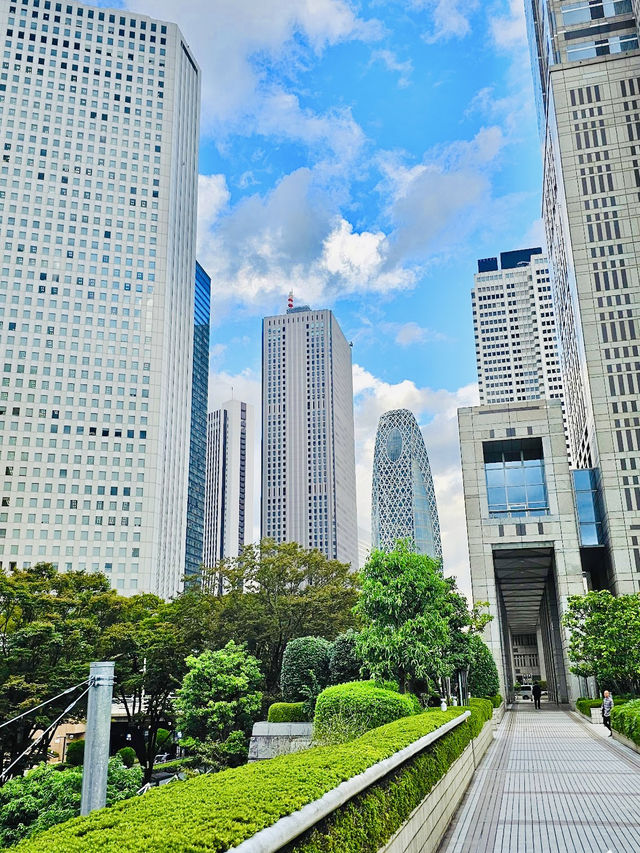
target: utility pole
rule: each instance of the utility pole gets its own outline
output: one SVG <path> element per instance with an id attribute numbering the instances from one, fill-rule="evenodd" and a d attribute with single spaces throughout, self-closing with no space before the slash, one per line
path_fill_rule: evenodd
<path id="1" fill-rule="evenodd" d="M 81 815 L 87 815 L 95 809 L 103 808 L 106 804 L 107 778 L 110 738 L 112 697 L 114 678 L 114 662 L 92 662 L 90 668 L 87 720 L 83 772 L 81 806 Z"/>

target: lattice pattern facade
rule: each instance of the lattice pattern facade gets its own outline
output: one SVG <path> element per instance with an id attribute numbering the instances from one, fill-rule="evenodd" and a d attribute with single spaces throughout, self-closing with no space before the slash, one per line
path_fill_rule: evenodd
<path id="1" fill-rule="evenodd" d="M 372 547 L 390 551 L 400 539 L 409 539 L 417 552 L 441 559 L 442 553 L 439 522 L 433 481 L 427 452 L 419 426 L 413 414 L 407 408 L 388 412 L 381 416 L 378 426 L 374 455 L 372 501 Z"/>

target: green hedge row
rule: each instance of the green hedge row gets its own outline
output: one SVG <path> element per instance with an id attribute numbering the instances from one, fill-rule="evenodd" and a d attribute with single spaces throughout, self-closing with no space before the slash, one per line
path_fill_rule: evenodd
<path id="1" fill-rule="evenodd" d="M 591 708 L 600 708 L 602 705 L 602 698 L 597 699 L 583 698 L 579 698 L 576 702 L 576 709 L 589 718 L 591 717 Z M 630 700 L 626 699 L 618 699 L 614 696 L 614 708 L 619 707 L 625 704 Z"/>
<path id="2" fill-rule="evenodd" d="M 499 693 L 494 695 L 487 698 L 492 702 L 493 708 L 499 708 L 503 702 L 503 698 Z"/>
<path id="3" fill-rule="evenodd" d="M 16 847 L 17 853 L 113 853 L 125 850 L 129 853 L 207 851 L 223 853 L 283 817 L 320 797 L 338 785 L 414 742 L 462 713 L 464 708 L 452 708 L 445 712 L 433 710 L 400 719 L 369 732 L 351 742 L 329 747 L 319 747 L 296 753 L 155 789 L 141 797 L 62 824 Z M 470 718 L 440 740 L 402 771 L 398 792 L 370 791 L 366 815 L 357 811 L 353 819 L 357 821 L 353 843 L 343 844 L 337 841 L 325 849 L 358 851 L 375 850 L 392 834 L 459 754 L 491 714 L 491 702 L 473 699 Z M 377 821 L 375 845 L 360 827 L 366 818 Z M 345 809 L 335 817 L 336 824 L 344 819 Z"/>
<path id="4" fill-rule="evenodd" d="M 612 709 L 611 718 L 611 724 L 613 729 L 633 741 L 636 745 L 640 746 L 640 699 L 619 703 Z"/>
<path id="5" fill-rule="evenodd" d="M 317 698 L 314 720 L 314 738 L 321 742 L 338 742 L 352 739 L 361 735 L 365 732 L 396 720 L 423 711 L 416 697 L 377 687 L 373 681 L 358 681 L 327 687 Z"/>
<path id="6" fill-rule="evenodd" d="M 284 723 L 309 722 L 309 717 L 305 709 L 305 702 L 295 702 L 291 703 L 283 702 L 273 703 L 269 708 L 267 718 L 270 723 Z"/>

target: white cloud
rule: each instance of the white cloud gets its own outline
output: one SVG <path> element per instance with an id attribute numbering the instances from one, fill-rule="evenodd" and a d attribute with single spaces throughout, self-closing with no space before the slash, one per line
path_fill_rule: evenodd
<path id="1" fill-rule="evenodd" d="M 478 0 L 424 0 L 413 5 L 426 6 L 433 8 L 433 30 L 425 36 L 425 40 L 429 43 L 455 38 L 463 38 L 471 32 L 471 16 L 479 5 Z"/>
<path id="2" fill-rule="evenodd" d="M 206 241 L 210 231 L 220 214 L 228 204 L 230 197 L 225 176 L 221 174 L 214 175 L 199 175 L 198 182 L 198 230 L 197 251 L 199 258 L 204 251 Z"/>
<path id="3" fill-rule="evenodd" d="M 524 3 L 519 0 L 509 0 L 509 11 L 507 15 L 495 17 L 491 20 L 491 28 L 494 41 L 499 48 L 511 50 L 527 50 L 527 34 Z"/>
<path id="4" fill-rule="evenodd" d="M 399 346 L 406 347 L 415 344 L 424 343 L 430 340 L 443 340 L 445 336 L 441 334 L 420 326 L 414 322 L 410 321 L 398 326 L 395 337 L 395 341 Z"/>
<path id="5" fill-rule="evenodd" d="M 459 407 L 477 404 L 477 385 L 469 385 L 452 392 L 421 387 L 408 380 L 394 384 L 386 383 L 358 365 L 353 366 L 354 381 L 356 440 L 356 469 L 359 525 L 363 528 L 370 529 L 372 465 L 376 430 L 380 415 L 391 409 L 407 408 L 413 412 L 421 425 L 432 469 L 442 532 L 445 572 L 457 577 L 460 588 L 466 593 L 470 593 L 470 582 L 457 426 L 457 411 Z"/>
<path id="6" fill-rule="evenodd" d="M 380 61 L 390 72 L 399 74 L 398 85 L 401 88 L 405 88 L 410 84 L 410 80 L 413 70 L 413 65 L 412 60 L 400 61 L 392 50 L 384 49 L 373 51 L 371 56 L 371 60 L 370 64 Z"/>

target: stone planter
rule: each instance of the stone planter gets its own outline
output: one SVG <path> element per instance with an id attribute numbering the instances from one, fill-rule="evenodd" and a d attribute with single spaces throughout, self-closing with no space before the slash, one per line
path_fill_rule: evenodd
<path id="1" fill-rule="evenodd" d="M 306 749 L 311 745 L 312 737 L 312 723 L 279 723 L 259 722 L 254 724 L 249 747 L 249 762 L 273 758 L 280 755 L 284 755 Z"/>
<path id="2" fill-rule="evenodd" d="M 493 713 L 493 720 L 495 725 L 498 725 L 502 720 L 504 716 L 505 712 L 505 703 L 504 700 L 498 708 L 494 708 Z"/>
<path id="3" fill-rule="evenodd" d="M 597 725 L 603 725 L 602 713 L 600 708 L 591 708 L 591 718 L 590 720 L 592 724 Z"/>

